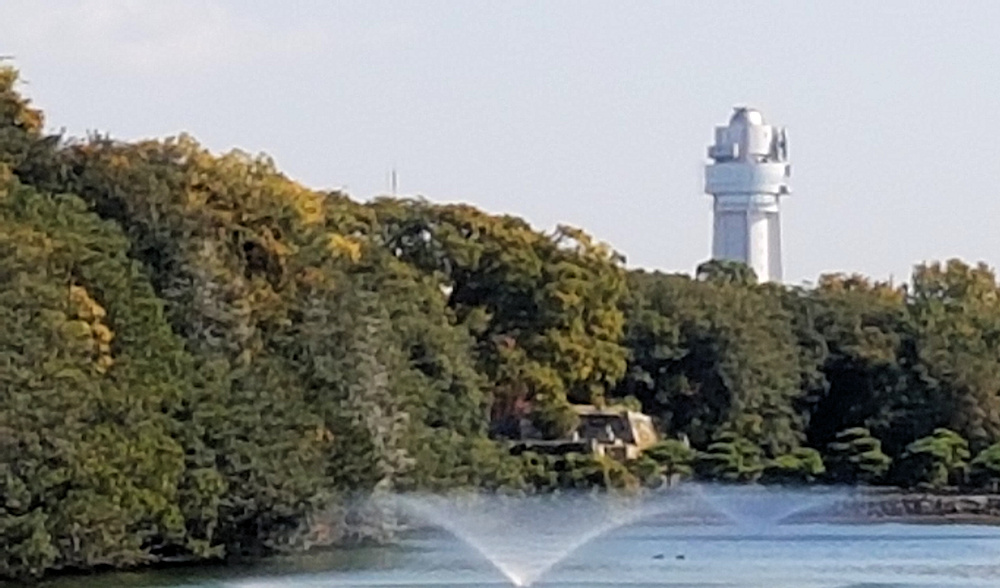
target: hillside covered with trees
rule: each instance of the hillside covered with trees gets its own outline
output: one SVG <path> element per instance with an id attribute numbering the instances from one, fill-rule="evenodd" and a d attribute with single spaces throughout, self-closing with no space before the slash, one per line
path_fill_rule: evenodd
<path id="1" fill-rule="evenodd" d="M 42 114 L 20 93 L 15 70 L 0 67 L 0 507 L 0 577 L 31 578 L 47 572 L 248 556 L 367 539 L 379 532 L 355 506 L 358 498 L 380 491 L 441 491 L 460 486 L 530 492 L 568 488 L 657 486 L 668 476 L 740 481 L 992 487 L 1000 480 L 1000 292 L 993 270 L 956 261 L 918 266 L 908 286 L 879 283 L 860 276 L 824 275 L 812 289 L 757 283 L 751 271 L 736 264 L 708 262 L 693 276 L 627 271 L 622 256 L 575 227 L 542 233 L 516 217 L 491 215 L 468 206 L 384 198 L 361 204 L 342 193 L 309 189 L 287 178 L 265 156 L 211 153 L 188 136 L 130 143 L 99 135 L 77 138 L 45 134 Z M 590 455 L 509 454 L 510 424 L 525 417 L 548 437 L 558 438 L 576 427 L 574 404 L 637 406 L 652 416 L 665 440 L 626 465 Z"/>

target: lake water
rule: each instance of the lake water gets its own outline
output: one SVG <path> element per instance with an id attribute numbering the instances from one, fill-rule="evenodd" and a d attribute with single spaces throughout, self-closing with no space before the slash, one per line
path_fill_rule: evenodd
<path id="1" fill-rule="evenodd" d="M 780 526 L 754 533 L 728 526 L 684 525 L 659 525 L 646 522 L 614 530 L 586 544 L 555 566 L 533 585 L 541 587 L 718 588 L 880 588 L 1000 587 L 1000 527 L 959 525 L 837 525 L 825 524 Z M 256 565 L 102 575 L 83 578 L 64 578 L 45 583 L 49 588 L 136 588 L 140 587 L 205 588 L 445 587 L 509 586 L 504 576 L 476 551 L 444 532 L 423 531 L 411 534 L 392 546 L 324 552 L 290 558 L 276 558 Z"/>

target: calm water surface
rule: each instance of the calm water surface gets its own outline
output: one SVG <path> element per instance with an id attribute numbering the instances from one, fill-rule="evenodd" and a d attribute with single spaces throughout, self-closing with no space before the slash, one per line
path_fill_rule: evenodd
<path id="1" fill-rule="evenodd" d="M 638 524 L 609 533 L 584 546 L 547 573 L 535 586 L 567 587 L 764 588 L 877 588 L 1000 587 L 1000 527 L 955 525 L 793 525 L 752 532 L 724 526 L 662 526 Z M 106 587 L 209 588 L 438 587 L 507 586 L 505 578 L 474 550 L 443 532 L 424 532 L 411 534 L 397 545 L 274 559 L 259 565 L 103 575 L 83 578 L 65 578 L 46 583 L 46 588 L 89 588 Z"/>

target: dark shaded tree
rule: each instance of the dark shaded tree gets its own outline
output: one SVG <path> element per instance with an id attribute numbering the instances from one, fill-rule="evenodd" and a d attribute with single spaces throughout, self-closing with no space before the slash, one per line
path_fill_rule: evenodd
<path id="1" fill-rule="evenodd" d="M 880 481 L 889 470 L 893 460 L 882 451 L 881 441 L 871 436 L 870 430 L 861 427 L 854 427 L 838 433 L 834 441 L 829 444 L 827 452 L 828 476 L 829 480 L 835 483 L 851 484 L 862 483 L 870 484 Z"/>
<path id="2" fill-rule="evenodd" d="M 803 437 L 803 423 L 798 406 L 801 397 L 799 353 L 791 316 L 768 289 L 726 281 L 694 281 L 684 276 L 634 272 L 629 275 L 630 295 L 626 305 L 626 343 L 631 353 L 629 372 L 615 394 L 639 398 L 645 410 L 656 417 L 666 432 L 687 434 L 695 446 L 705 448 L 718 431 L 728 431 L 763 447 L 773 457 L 797 448 Z"/>
<path id="3" fill-rule="evenodd" d="M 938 489 L 963 484 L 970 454 L 968 442 L 955 432 L 944 428 L 934 430 L 932 435 L 919 439 L 910 444 L 899 461 L 895 477 L 908 485 L 918 485 L 933 489 Z"/>

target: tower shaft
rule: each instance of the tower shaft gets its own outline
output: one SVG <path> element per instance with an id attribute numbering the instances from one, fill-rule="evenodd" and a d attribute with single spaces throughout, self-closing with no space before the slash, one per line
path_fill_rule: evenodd
<path id="1" fill-rule="evenodd" d="M 740 261 L 751 267 L 761 281 L 781 281 L 782 275 L 780 225 L 780 213 L 776 199 L 751 195 L 736 195 L 715 198 L 712 255 L 713 259 Z"/>

